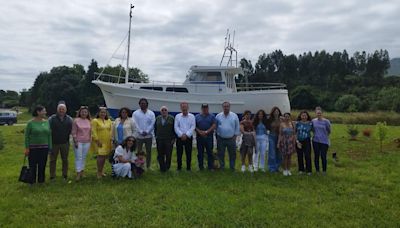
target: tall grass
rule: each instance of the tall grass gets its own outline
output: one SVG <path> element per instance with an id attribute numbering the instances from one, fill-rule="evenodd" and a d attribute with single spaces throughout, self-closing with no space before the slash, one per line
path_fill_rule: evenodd
<path id="1" fill-rule="evenodd" d="M 385 122 L 389 125 L 394 126 L 400 126 L 400 113 L 392 112 L 359 112 L 355 113 L 333 112 L 324 112 L 324 116 L 328 119 L 333 123 L 338 124 L 361 124 L 374 125 L 379 122 Z M 292 110 L 292 116 L 296 119 L 300 111 L 300 110 Z M 316 117 L 313 110 L 308 110 L 308 111 L 312 117 Z"/>

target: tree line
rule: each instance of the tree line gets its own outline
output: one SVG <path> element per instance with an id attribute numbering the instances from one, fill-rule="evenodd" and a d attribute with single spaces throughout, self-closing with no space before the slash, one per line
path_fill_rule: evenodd
<path id="1" fill-rule="evenodd" d="M 271 53 L 260 55 L 257 62 L 253 65 L 251 61 L 243 58 L 240 62 L 240 66 L 244 69 L 245 75 L 238 78 L 238 82 L 244 83 L 247 77 L 248 82 L 278 82 L 285 83 L 289 91 L 290 99 L 292 108 L 299 109 L 310 109 L 316 106 L 321 106 L 330 111 L 343 111 L 348 112 L 363 111 L 386 110 L 400 112 L 400 77 L 393 76 L 385 77 L 385 75 L 390 66 L 390 62 L 389 55 L 387 50 L 378 50 L 372 53 L 360 52 L 355 52 L 351 57 L 346 51 L 329 53 L 325 51 L 308 52 L 297 56 L 293 54 L 289 55 L 285 55 L 281 50 L 277 50 Z"/>
<path id="2" fill-rule="evenodd" d="M 102 72 L 107 75 L 120 75 L 120 77 L 110 78 L 107 80 L 115 82 L 124 83 L 125 79 L 125 70 L 121 65 L 115 66 L 111 66 L 99 67 L 96 61 L 92 59 L 86 71 L 83 66 L 79 64 L 75 64 L 71 67 L 67 66 L 61 66 L 53 67 L 50 71 L 40 73 L 36 78 L 32 87 L 28 90 L 24 90 L 21 92 L 19 105 L 31 108 L 39 104 L 43 105 L 46 107 L 49 114 L 55 113 L 59 101 L 63 101 L 68 105 L 68 114 L 75 116 L 75 110 L 78 110 L 81 105 L 89 106 L 90 112 L 95 113 L 98 109 L 99 106 L 104 106 L 105 104 L 101 91 L 92 81 L 98 77 L 98 73 Z M 148 82 L 148 75 L 137 68 L 129 68 L 129 80 L 133 81 Z"/>
<path id="3" fill-rule="evenodd" d="M 255 82 L 266 83 L 275 82 L 286 83 L 292 108 L 297 109 L 311 109 L 316 106 L 320 106 L 329 111 L 343 111 L 347 112 L 385 110 L 400 112 L 400 77 L 392 76 L 387 77 L 385 74 L 390 66 L 389 53 L 385 50 L 378 50 L 372 53 L 356 52 L 351 56 L 346 51 L 329 53 L 325 51 L 308 52 L 297 56 L 293 54 L 285 55 L 280 49 L 270 53 L 260 55 L 257 62 L 253 65 L 250 60 L 242 58 L 239 65 L 244 69 L 244 75 L 239 75 L 237 82 L 243 83 L 247 81 L 250 83 Z M 63 99 L 69 107 L 69 112 L 73 115 L 73 110 L 77 110 L 81 104 L 89 106 L 91 112 L 95 112 L 99 106 L 104 105 L 104 100 L 100 90 L 92 81 L 97 78 L 96 73 L 100 72 L 111 75 L 118 75 L 122 77 L 107 79 L 115 82 L 124 83 L 125 70 L 121 65 L 100 67 L 95 60 L 91 60 L 87 70 L 81 64 L 75 64 L 71 67 L 67 66 L 61 66 L 53 67 L 50 71 L 40 73 L 30 89 L 24 89 L 19 95 L 17 92 L 0 90 L 0 107 L 12 107 L 18 105 L 31 108 L 37 104 L 41 104 L 48 108 L 49 114 L 54 113 L 58 102 Z M 144 82 L 149 80 L 147 75 L 137 68 L 130 68 L 129 73 L 129 81 Z"/>

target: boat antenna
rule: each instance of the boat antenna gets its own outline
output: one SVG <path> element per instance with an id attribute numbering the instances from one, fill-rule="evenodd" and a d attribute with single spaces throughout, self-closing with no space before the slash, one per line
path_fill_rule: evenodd
<path id="1" fill-rule="evenodd" d="M 130 50 L 130 42 L 131 28 L 132 12 L 133 7 L 134 9 L 134 5 L 130 4 L 130 8 L 129 21 L 128 40 L 127 61 L 126 72 L 125 79 L 125 83 L 128 83 L 129 77 L 129 66 Z"/>
<path id="2" fill-rule="evenodd" d="M 226 36 L 225 35 L 225 40 L 224 49 L 226 47 L 227 43 L 227 38 L 229 33 L 229 29 L 227 29 Z"/>
<path id="3" fill-rule="evenodd" d="M 231 41 L 231 34 L 229 31 L 229 29 L 227 29 L 227 32 L 225 38 L 224 52 L 221 59 L 220 64 L 220 66 L 222 66 L 225 58 L 227 58 L 226 66 L 233 66 L 233 62 L 235 62 L 235 67 L 237 67 L 237 51 L 234 47 L 235 37 L 235 30 L 233 31 L 232 42 Z M 232 55 L 235 54 L 235 56 Z"/>

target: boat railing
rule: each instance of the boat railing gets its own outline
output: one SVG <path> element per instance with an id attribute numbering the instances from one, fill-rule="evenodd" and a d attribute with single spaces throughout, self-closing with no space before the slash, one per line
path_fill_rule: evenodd
<path id="1" fill-rule="evenodd" d="M 236 91 L 239 92 L 246 91 L 269 90 L 287 89 L 286 85 L 282 83 L 236 83 Z M 184 85 L 181 82 L 163 81 L 152 80 L 150 81 L 139 80 L 130 78 L 128 83 L 144 83 L 149 86 L 153 86 L 154 87 L 160 85 L 165 85 L 174 87 L 179 86 L 180 87 Z M 125 78 L 120 76 L 102 73 L 95 73 L 96 79 L 97 80 L 110 83 L 123 84 L 125 83 Z M 199 88 L 210 87 L 210 84 L 203 81 L 199 81 L 193 84 L 193 80 L 190 84 L 186 84 L 186 86 L 193 86 L 196 92 Z M 219 91 L 223 91 L 221 87 L 225 87 L 225 83 L 218 83 L 213 86 L 220 87 Z"/>
<path id="2" fill-rule="evenodd" d="M 96 80 L 112 83 L 123 84 L 125 83 L 125 77 L 120 77 L 122 76 L 108 74 L 102 73 L 94 73 L 96 77 Z M 164 81 L 152 80 L 148 81 L 129 78 L 129 83 L 145 83 L 151 85 L 157 85 L 159 84 L 176 86 L 174 85 L 182 85 L 182 83 L 180 82 Z"/>
<path id="3" fill-rule="evenodd" d="M 287 89 L 287 87 L 285 84 L 281 83 L 236 83 L 236 86 L 237 92 L 246 91 L 268 90 L 274 90 L 283 89 Z"/>
<path id="4" fill-rule="evenodd" d="M 121 76 L 108 74 L 104 73 L 96 73 L 98 72 L 94 73 L 96 77 L 96 81 L 97 80 L 105 82 L 121 84 L 125 83 L 125 78 Z M 129 79 L 129 82 L 138 83 L 143 83 L 143 82 L 139 80 Z"/>

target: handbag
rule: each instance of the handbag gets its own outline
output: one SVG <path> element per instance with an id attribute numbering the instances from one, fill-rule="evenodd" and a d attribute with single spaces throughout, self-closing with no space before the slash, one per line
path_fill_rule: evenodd
<path id="1" fill-rule="evenodd" d="M 26 183 L 32 183 L 32 175 L 29 167 L 25 165 L 27 156 L 25 156 L 24 159 L 23 165 L 21 169 L 20 174 L 18 181 Z"/>

